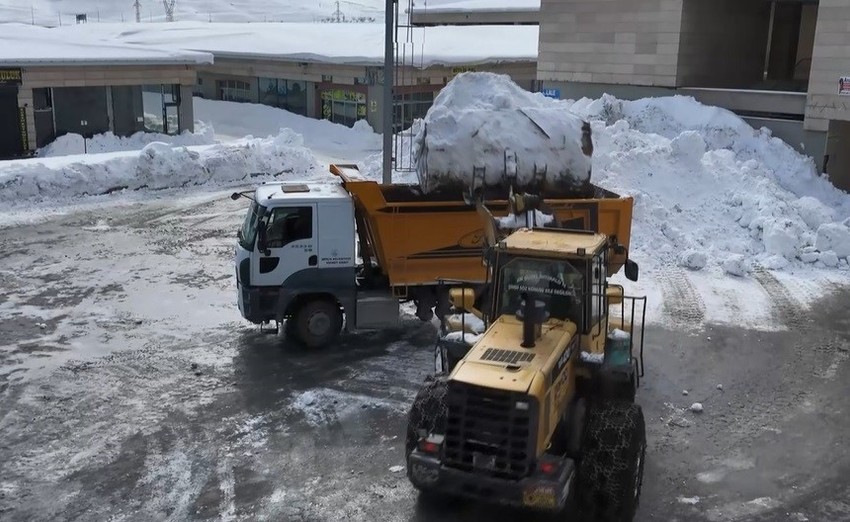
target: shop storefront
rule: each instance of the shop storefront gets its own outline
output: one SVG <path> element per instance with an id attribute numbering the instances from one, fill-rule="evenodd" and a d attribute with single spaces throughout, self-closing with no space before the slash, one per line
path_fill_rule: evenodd
<path id="1" fill-rule="evenodd" d="M 266 78 L 260 77 L 258 80 L 258 98 L 260 103 L 280 108 L 296 114 L 307 116 L 308 98 L 308 90 L 313 84 L 308 82 L 302 81 L 272 78 Z"/>
<path id="2" fill-rule="evenodd" d="M 321 86 L 319 100 L 321 107 L 322 118 L 333 122 L 351 127 L 359 120 L 367 118 L 367 97 L 366 88 L 362 86 Z"/>

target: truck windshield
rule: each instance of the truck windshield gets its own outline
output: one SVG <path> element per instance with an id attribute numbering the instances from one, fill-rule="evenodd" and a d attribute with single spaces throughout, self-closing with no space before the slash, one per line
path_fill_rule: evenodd
<path id="1" fill-rule="evenodd" d="M 254 246 L 260 218 L 265 212 L 265 208 L 254 202 L 250 207 L 238 235 L 239 244 L 243 248 L 250 251 L 254 250 Z"/>
<path id="2" fill-rule="evenodd" d="M 501 270 L 501 291 L 499 308 L 500 313 L 514 315 L 520 309 L 523 294 L 528 294 L 534 298 L 543 301 L 551 317 L 563 320 L 569 319 L 581 326 L 583 275 L 566 261 L 523 258 L 516 258 L 505 264 Z"/>

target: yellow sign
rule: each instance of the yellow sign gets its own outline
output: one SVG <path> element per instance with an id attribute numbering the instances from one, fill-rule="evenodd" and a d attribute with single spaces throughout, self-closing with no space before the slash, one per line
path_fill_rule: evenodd
<path id="1" fill-rule="evenodd" d="M 352 101 L 360 103 L 366 103 L 366 94 L 357 92 L 339 89 L 330 90 L 322 91 L 321 95 L 321 99 L 325 100 L 340 101 Z"/>
<path id="2" fill-rule="evenodd" d="M 18 84 L 22 83 L 22 74 L 21 69 L 17 68 L 18 69 L 0 69 L 0 83 L 11 84 Z"/>
<path id="3" fill-rule="evenodd" d="M 19 107 L 19 127 L 21 138 L 22 147 L 26 150 L 29 149 L 26 110 L 24 107 Z"/>

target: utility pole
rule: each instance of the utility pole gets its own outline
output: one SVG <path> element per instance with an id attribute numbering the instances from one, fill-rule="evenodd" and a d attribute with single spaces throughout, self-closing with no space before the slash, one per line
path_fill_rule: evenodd
<path id="1" fill-rule="evenodd" d="M 32 25 L 35 25 L 34 10 L 34 8 L 31 4 L 31 9 Z"/>
<path id="2" fill-rule="evenodd" d="M 393 87 L 394 82 L 393 65 L 394 42 L 393 38 L 394 20 L 394 8 L 396 0 L 386 0 L 385 17 L 385 55 L 383 79 L 383 165 L 383 184 L 392 184 L 392 160 L 393 128 Z"/>
<path id="3" fill-rule="evenodd" d="M 139 0 L 135 0 L 133 6 L 135 10 L 135 15 L 136 23 L 141 23 L 141 1 Z"/>
<path id="4" fill-rule="evenodd" d="M 340 3 L 339 0 L 335 1 L 336 7 L 335 13 L 336 23 L 340 23 L 341 19 Z"/>

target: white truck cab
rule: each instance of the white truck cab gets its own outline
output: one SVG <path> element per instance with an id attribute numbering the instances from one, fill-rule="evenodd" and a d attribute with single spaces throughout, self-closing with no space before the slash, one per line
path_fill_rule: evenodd
<path id="1" fill-rule="evenodd" d="M 352 196 L 340 184 L 306 183 L 266 183 L 256 189 L 238 237 L 235 255 L 239 309 L 243 317 L 256 324 L 287 319 L 287 334 L 310 346 L 321 346 L 330 342 L 341 330 L 344 312 L 349 321 L 347 326 L 384 327 L 398 324 L 398 299 L 389 294 L 377 296 L 358 295 L 355 241 L 355 211 Z M 232 198 L 249 197 L 242 194 L 233 194 Z M 350 320 L 362 315 L 356 324 Z"/>

